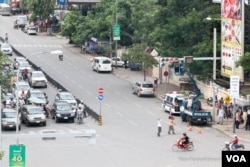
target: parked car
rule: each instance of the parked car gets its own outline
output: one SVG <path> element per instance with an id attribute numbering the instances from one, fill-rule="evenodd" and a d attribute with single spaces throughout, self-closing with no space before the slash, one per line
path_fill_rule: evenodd
<path id="1" fill-rule="evenodd" d="M 34 26 L 29 26 L 27 29 L 27 34 L 30 35 L 37 35 L 37 28 Z"/>
<path id="2" fill-rule="evenodd" d="M 24 123 L 27 125 L 25 126 L 36 125 L 41 125 L 46 126 L 46 117 L 42 110 L 41 111 L 41 107 L 33 105 L 24 105 L 21 109 L 21 119 L 22 123 Z"/>
<path id="3" fill-rule="evenodd" d="M 56 119 L 55 120 L 56 123 L 60 121 L 67 121 L 74 122 L 75 116 L 75 112 L 73 108 L 72 108 L 70 104 L 65 101 L 55 101 L 53 105 L 52 104 L 51 113 L 52 119 Z"/>
<path id="4" fill-rule="evenodd" d="M 114 57 L 113 59 L 112 57 L 112 66 L 123 67 L 124 67 L 125 63 L 125 62 L 121 60 L 122 59 L 118 57 Z"/>
<path id="5" fill-rule="evenodd" d="M 154 84 L 152 82 L 148 81 L 139 81 L 135 83 L 132 87 L 132 92 L 133 94 L 137 94 L 138 98 L 139 97 L 143 95 L 154 96 L 155 91 Z"/>
<path id="6" fill-rule="evenodd" d="M 48 101 L 47 97 L 45 97 L 45 95 L 43 91 L 35 89 L 32 89 L 28 90 L 25 98 L 28 105 L 29 104 L 35 103 L 38 104 L 46 104 Z"/>
<path id="7" fill-rule="evenodd" d="M 27 69 L 30 73 L 31 69 L 31 65 L 26 61 L 22 61 L 24 62 L 19 62 L 18 65 L 18 69 L 22 71 L 25 69 Z"/>
<path id="8" fill-rule="evenodd" d="M 17 124 L 17 114 L 16 110 L 8 108 L 4 108 L 2 111 L 2 121 L 1 119 L 2 125 L 2 130 L 9 129 L 16 129 L 16 126 L 18 123 L 18 127 L 20 131 L 21 129 L 21 120 L 19 115 L 19 120 Z"/>
<path id="9" fill-rule="evenodd" d="M 95 57 L 92 61 L 92 65 L 91 65 L 93 70 L 97 72 L 112 72 L 113 68 L 112 70 L 112 60 L 110 58 L 99 56 L 100 57 Z"/>
<path id="10" fill-rule="evenodd" d="M 142 67 L 140 63 L 130 63 L 130 65 L 129 66 L 131 71 L 141 71 Z"/>
<path id="11" fill-rule="evenodd" d="M 21 30 L 25 33 L 27 33 L 28 27 L 29 29 L 29 25 L 25 25 L 25 27 Z"/>
<path id="12" fill-rule="evenodd" d="M 41 71 L 33 71 L 29 73 L 28 76 L 28 80 L 31 87 L 43 87 L 47 88 L 47 80 L 43 72 Z"/>
<path id="13" fill-rule="evenodd" d="M 69 92 L 61 91 L 63 92 L 58 92 L 55 97 L 55 101 L 63 101 L 68 102 L 71 106 L 71 107 L 76 113 L 77 106 L 77 102 L 73 94 Z"/>
<path id="14" fill-rule="evenodd" d="M 26 95 L 27 93 L 27 92 L 30 88 L 31 90 L 31 88 L 28 83 L 29 82 L 21 81 L 17 81 L 19 82 L 15 82 L 13 85 L 13 92 L 14 96 L 18 95 L 18 97 L 20 97 L 22 92 L 23 90 Z"/>
<path id="15" fill-rule="evenodd" d="M 22 62 L 26 61 L 27 60 L 23 57 L 19 56 L 15 58 L 14 57 L 13 67 L 14 69 L 18 69 L 19 63 Z"/>
<path id="16" fill-rule="evenodd" d="M 7 43 L 1 43 L 0 45 L 0 49 L 2 53 L 8 55 L 12 56 L 12 52 L 13 52 L 11 45 Z"/>

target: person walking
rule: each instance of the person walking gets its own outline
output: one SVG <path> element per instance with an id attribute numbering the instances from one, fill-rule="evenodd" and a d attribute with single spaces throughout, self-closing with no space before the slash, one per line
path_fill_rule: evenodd
<path id="1" fill-rule="evenodd" d="M 235 115 L 235 128 L 238 129 L 239 129 L 239 125 L 241 120 L 240 118 L 241 118 L 240 114 L 241 114 L 239 110 L 238 109 Z"/>
<path id="2" fill-rule="evenodd" d="M 218 117 L 218 124 L 219 124 L 223 125 L 223 121 L 225 113 L 225 112 L 222 106 L 221 106 L 219 110 Z"/>
<path id="3" fill-rule="evenodd" d="M 157 135 L 159 138 L 162 130 L 161 119 L 161 118 L 158 118 L 157 123 L 157 128 L 158 130 Z"/>
<path id="4" fill-rule="evenodd" d="M 169 117 L 169 123 L 168 121 L 169 128 L 168 133 L 169 135 L 172 131 L 172 134 L 175 134 L 174 129 L 174 125 L 175 125 L 174 121 L 174 117 L 170 116 Z"/>
<path id="5" fill-rule="evenodd" d="M 246 128 L 247 118 L 247 114 L 248 116 L 247 111 L 244 110 L 242 116 L 244 122 L 243 123 L 243 128 Z"/>
<path id="6" fill-rule="evenodd" d="M 154 80 L 154 85 L 156 91 L 158 84 L 158 78 L 156 76 Z"/>

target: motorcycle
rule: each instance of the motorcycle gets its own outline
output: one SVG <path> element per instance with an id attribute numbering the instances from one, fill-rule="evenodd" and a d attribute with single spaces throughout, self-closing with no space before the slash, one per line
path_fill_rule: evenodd
<path id="1" fill-rule="evenodd" d="M 62 61 L 63 61 L 63 55 L 59 55 L 59 60 Z"/>
<path id="2" fill-rule="evenodd" d="M 221 150 L 226 151 L 233 151 L 244 150 L 244 148 L 245 148 L 243 144 L 237 144 L 233 150 L 232 147 L 232 143 L 227 141 L 225 143 L 225 147 Z"/>
<path id="3" fill-rule="evenodd" d="M 193 142 L 192 141 L 188 141 L 190 142 L 184 145 L 184 146 L 181 144 L 180 143 L 181 139 L 178 139 L 177 143 L 172 146 L 172 150 L 175 151 L 184 150 L 188 151 L 192 151 L 194 148 Z"/>
<path id="4" fill-rule="evenodd" d="M 213 106 L 213 99 L 214 98 L 210 97 L 208 98 L 207 99 L 207 104 L 211 106 Z M 217 100 L 215 100 L 215 106 L 217 104 Z"/>

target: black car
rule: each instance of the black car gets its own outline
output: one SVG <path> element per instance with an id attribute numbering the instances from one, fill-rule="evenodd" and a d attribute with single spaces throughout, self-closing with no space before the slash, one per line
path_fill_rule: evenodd
<path id="1" fill-rule="evenodd" d="M 70 104 L 64 101 L 55 101 L 52 107 L 51 111 L 52 119 L 56 119 L 55 120 L 56 123 L 60 121 L 69 121 L 74 123 L 75 116 L 75 112 L 73 108 L 72 108 Z"/>

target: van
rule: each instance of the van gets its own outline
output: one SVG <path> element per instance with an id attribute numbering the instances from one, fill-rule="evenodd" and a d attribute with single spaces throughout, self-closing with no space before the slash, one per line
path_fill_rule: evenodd
<path id="1" fill-rule="evenodd" d="M 10 13 L 11 10 L 9 5 L 4 3 L 0 3 L 0 15 L 5 16 L 10 16 L 11 12 Z"/>
<path id="2" fill-rule="evenodd" d="M 242 109 L 242 111 L 247 111 L 247 110 L 250 106 L 250 102 L 240 100 L 236 99 L 235 101 L 235 105 L 236 103 L 237 107 L 241 107 Z"/>
<path id="3" fill-rule="evenodd" d="M 112 61 L 111 59 L 106 57 L 101 57 L 101 56 L 99 57 L 95 57 L 92 61 L 92 67 L 93 71 L 100 72 L 112 72 Z"/>
<path id="4" fill-rule="evenodd" d="M 28 21 L 28 19 L 26 15 L 20 15 L 16 17 L 16 25 L 17 23 L 18 27 L 22 28 L 26 27 L 24 26 L 27 25 Z"/>
<path id="5" fill-rule="evenodd" d="M 187 99 L 186 98 L 186 95 L 179 93 L 175 91 L 171 92 L 170 92 L 164 95 L 162 99 L 162 103 L 163 111 L 166 111 L 170 113 L 171 114 L 180 114 L 180 107 L 182 106 L 183 100 Z"/>

